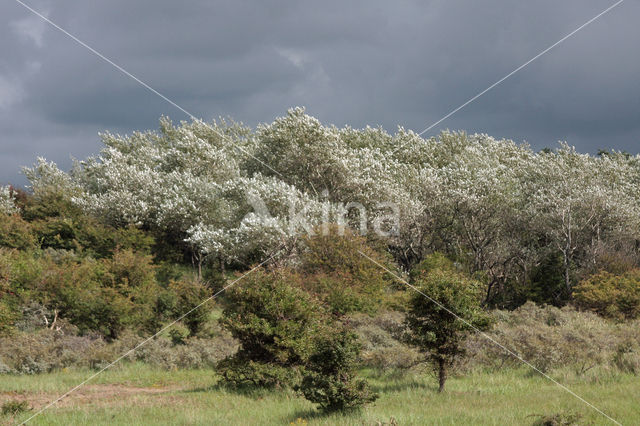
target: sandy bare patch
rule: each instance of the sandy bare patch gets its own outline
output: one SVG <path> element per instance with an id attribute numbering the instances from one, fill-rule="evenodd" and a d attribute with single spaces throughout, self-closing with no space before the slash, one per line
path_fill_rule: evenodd
<path id="1" fill-rule="evenodd" d="M 117 384 L 89 385 L 80 388 L 56 403 L 56 407 L 74 407 L 86 405 L 96 405 L 100 406 L 141 404 L 150 405 L 159 402 L 158 397 L 163 403 L 180 399 L 181 397 L 171 393 L 183 389 L 177 386 L 149 387 L 140 387 Z M 21 401 L 27 401 L 34 410 L 44 407 L 60 396 L 60 394 L 50 393 L 13 392 L 0 392 L 0 404 L 10 400 Z"/>

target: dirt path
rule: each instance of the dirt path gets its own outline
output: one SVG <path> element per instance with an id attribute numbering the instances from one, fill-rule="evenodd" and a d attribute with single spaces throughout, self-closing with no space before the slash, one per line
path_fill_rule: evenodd
<path id="1" fill-rule="evenodd" d="M 98 405 L 102 406 L 121 405 L 125 399 L 126 403 L 145 404 L 151 404 L 149 396 L 158 396 L 163 399 L 172 400 L 182 399 L 173 393 L 184 388 L 177 386 L 153 387 L 139 387 L 116 384 L 105 384 L 103 385 L 88 385 L 80 388 L 56 403 L 56 407 L 75 407 L 83 405 Z M 47 405 L 60 396 L 60 393 L 38 393 L 14 392 L 0 392 L 0 404 L 10 401 L 27 401 L 33 410 L 37 410 Z"/>

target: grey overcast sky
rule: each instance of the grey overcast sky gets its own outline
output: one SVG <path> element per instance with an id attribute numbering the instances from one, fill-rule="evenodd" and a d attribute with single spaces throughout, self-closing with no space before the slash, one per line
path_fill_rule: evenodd
<path id="1" fill-rule="evenodd" d="M 306 106 L 307 112 L 327 123 L 357 127 L 381 125 L 392 133 L 400 126 L 420 131 L 614 3 L 614 0 L 555 0 L 523 1 L 504 0 L 296 1 L 223 1 L 115 0 L 96 2 L 73 0 L 25 0 L 28 4 L 195 115 L 208 120 L 222 115 L 250 125 L 274 120 L 292 106 Z M 187 118 L 182 112 L 127 77 L 12 0 L 2 0 L 0 10 L 0 183 L 25 184 L 19 169 L 41 155 L 67 168 L 71 157 L 83 158 L 100 150 L 99 131 L 125 133 L 157 127 L 158 117 L 168 114 L 175 122 Z M 594 152 L 601 147 L 640 152 L 640 2 L 628 0 L 426 134 L 431 135 L 445 128 L 487 133 L 496 137 L 528 142 L 537 149 L 565 140 L 584 152 Z"/>

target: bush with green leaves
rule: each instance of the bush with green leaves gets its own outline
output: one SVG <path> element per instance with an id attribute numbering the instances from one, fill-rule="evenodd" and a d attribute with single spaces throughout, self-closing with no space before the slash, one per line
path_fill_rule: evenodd
<path id="1" fill-rule="evenodd" d="M 170 283 L 169 289 L 174 299 L 173 313 L 175 317 L 180 317 L 186 314 L 182 321 L 189 331 L 189 336 L 195 336 L 201 331 L 208 320 L 212 307 L 212 302 L 202 303 L 212 296 L 211 288 L 196 280 L 183 280 Z"/>
<path id="2" fill-rule="evenodd" d="M 490 325 L 490 317 L 481 307 L 481 284 L 456 271 L 452 264 L 445 267 L 430 268 L 420 267 L 421 273 L 414 279 L 414 284 L 419 291 L 412 296 L 406 318 L 407 325 L 410 330 L 409 342 L 419 348 L 433 364 L 439 379 L 439 391 L 443 391 L 447 376 L 447 371 L 457 359 L 465 354 L 465 340 L 468 335 L 476 330 L 486 330 Z M 431 262 L 430 258 L 424 262 Z"/>
<path id="3" fill-rule="evenodd" d="M 14 324 L 19 316 L 16 307 L 16 297 L 10 286 L 11 266 L 8 257 L 3 254 L 5 254 L 0 248 L 0 337 L 10 334 L 13 330 Z"/>
<path id="4" fill-rule="evenodd" d="M 0 251 L 0 275 L 4 276 L 0 290 L 7 295 L 2 297 L 2 305 L 9 305 L 17 312 L 34 304 L 40 305 L 52 314 L 48 319 L 53 320 L 54 316 L 64 319 L 77 326 L 82 333 L 97 331 L 109 339 L 116 338 L 124 328 L 130 327 L 141 332 L 150 332 L 158 329 L 161 322 L 171 316 L 168 307 L 159 302 L 167 292 L 155 282 L 155 271 L 150 256 L 136 253 L 130 250 L 116 251 L 113 257 L 98 260 L 79 256 L 69 251 L 49 249 L 35 252 Z"/>
<path id="5" fill-rule="evenodd" d="M 4 247 L 21 250 L 29 250 L 37 247 L 37 240 L 29 223 L 23 220 L 19 215 L 15 214 L 9 215 L 0 213 L 0 247 Z"/>
<path id="6" fill-rule="evenodd" d="M 318 404 L 323 411 L 339 411 L 356 409 L 376 400 L 378 396 L 364 379 L 357 377 L 356 373 L 361 347 L 357 335 L 343 326 L 329 323 L 315 338 L 314 349 L 308 361 L 302 381 L 296 388 L 302 393 L 307 400 Z"/>
<path id="7" fill-rule="evenodd" d="M 0 299 L 0 337 L 4 336 L 9 335 L 13 332 L 13 326 L 18 317 L 18 314 L 13 307 L 11 307 L 9 303 L 5 302 L 5 300 Z M 0 298 L 3 298 L 2 290 L 0 288 Z"/>
<path id="8" fill-rule="evenodd" d="M 300 278 L 295 273 L 285 270 L 266 271 L 261 268 L 248 275 L 238 285 L 227 290 L 221 324 L 239 341 L 240 347 L 237 354 L 219 363 L 218 370 L 225 382 L 234 385 L 278 386 L 282 387 L 294 385 L 300 380 L 301 372 L 313 349 L 313 337 L 321 323 L 323 314 L 321 306 L 306 292 L 299 285 Z"/>
<path id="9" fill-rule="evenodd" d="M 386 274 L 381 273 L 380 267 L 367 258 L 368 257 L 382 264 L 389 264 L 389 258 L 380 252 L 369 246 L 365 238 L 354 234 L 348 230 L 344 229 L 344 235 L 340 235 L 338 226 L 331 226 L 328 233 L 324 234 L 320 228 L 314 236 L 307 236 L 304 240 L 306 250 L 302 253 L 300 269 L 304 275 L 303 286 L 324 301 L 333 312 L 341 315 L 353 312 L 364 312 L 373 313 L 380 307 L 384 290 L 389 286 L 390 281 Z"/>
<path id="10" fill-rule="evenodd" d="M 634 269 L 618 275 L 603 271 L 584 280 L 575 287 L 573 294 L 576 304 L 579 308 L 592 311 L 606 317 L 618 320 L 633 319 L 640 317 L 640 269 Z"/>

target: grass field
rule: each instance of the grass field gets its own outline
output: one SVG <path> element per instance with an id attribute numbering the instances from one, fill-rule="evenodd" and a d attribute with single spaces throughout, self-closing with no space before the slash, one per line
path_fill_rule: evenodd
<path id="1" fill-rule="evenodd" d="M 489 425 L 532 424 L 542 415 L 575 413 L 580 416 L 579 424 L 612 424 L 607 419 L 546 379 L 528 374 L 526 370 L 509 370 L 498 373 L 474 373 L 464 377 L 450 379 L 445 393 L 437 394 L 434 380 L 428 376 L 412 375 L 379 377 L 371 373 L 364 372 L 380 394 L 378 401 L 359 412 L 342 415 L 321 415 L 309 403 L 292 392 L 248 391 L 242 392 L 232 391 L 216 386 L 216 375 L 210 370 L 181 370 L 168 372 L 139 364 L 128 364 L 105 372 L 91 382 L 32 420 L 31 424 L 56 425 L 135 425 L 158 424 L 189 425 L 221 424 L 230 425 L 276 425 L 289 424 L 332 425 L 336 424 L 355 425 L 397 424 L 402 425 L 468 425 L 485 424 Z M 6 414 L 0 418 L 3 424 L 16 424 L 28 418 L 36 411 L 89 376 L 90 371 L 62 371 L 54 373 L 30 376 L 0 376 L 0 404 L 17 400 L 27 401 L 32 410 L 13 416 Z M 640 380 L 635 376 L 620 375 L 597 383 L 566 377 L 559 378 L 573 390 L 623 424 L 640 424 Z"/>

